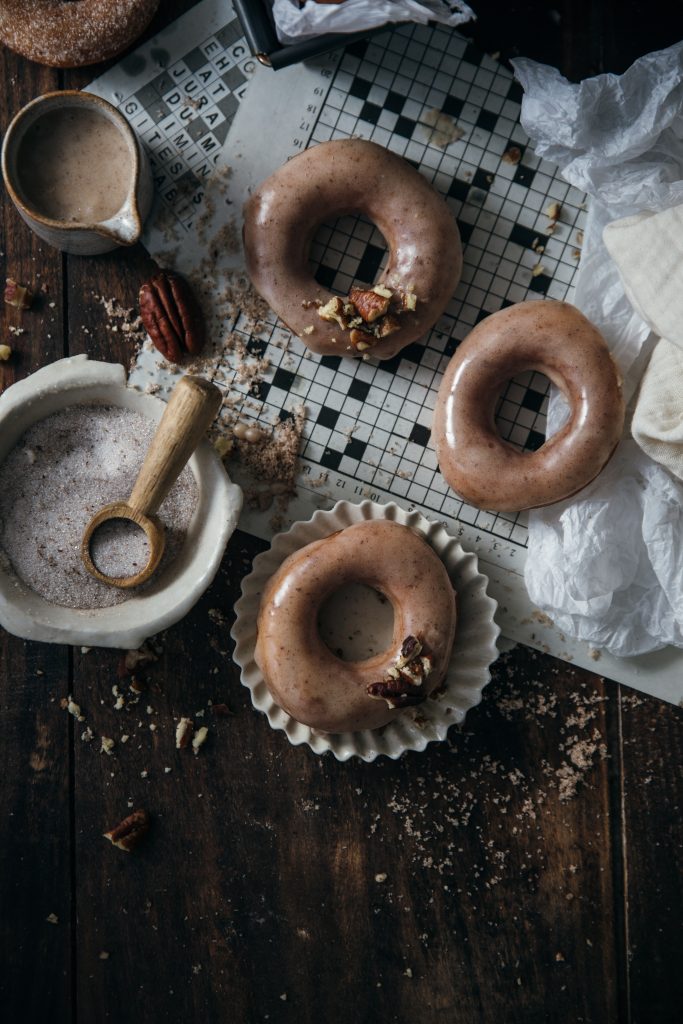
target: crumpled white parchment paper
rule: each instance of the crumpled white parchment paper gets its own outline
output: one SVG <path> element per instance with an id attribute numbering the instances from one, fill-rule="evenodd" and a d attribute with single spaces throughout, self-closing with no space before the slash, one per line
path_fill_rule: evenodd
<path id="1" fill-rule="evenodd" d="M 655 339 L 627 301 L 617 268 L 602 243 L 602 230 L 608 221 L 644 210 L 662 210 L 683 201 L 683 42 L 641 58 L 621 76 L 603 75 L 572 85 L 554 69 L 522 58 L 511 62 L 525 91 L 520 119 L 538 155 L 557 164 L 566 179 L 591 197 L 574 302 L 604 333 L 624 378 L 626 399 L 631 400 Z M 620 656 L 636 655 L 671 644 L 683 647 L 683 487 L 630 440 L 625 440 L 599 478 L 574 498 L 529 514 L 529 549 L 524 578 L 531 598 L 563 631 Z M 548 431 L 556 430 L 566 410 L 560 397 L 551 396 Z"/>
<path id="2" fill-rule="evenodd" d="M 310 0 L 300 9 L 296 0 L 275 0 L 272 7 L 278 38 L 285 44 L 327 33 L 350 33 L 368 30 L 391 22 L 408 21 L 425 24 L 429 21 L 435 21 L 454 27 L 475 18 L 474 12 L 461 0 L 384 0 L 347 0 L 340 4 L 322 4 Z"/>

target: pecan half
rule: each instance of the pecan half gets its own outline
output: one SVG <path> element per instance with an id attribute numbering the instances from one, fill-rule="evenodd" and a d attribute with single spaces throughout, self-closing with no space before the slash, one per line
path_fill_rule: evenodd
<path id="1" fill-rule="evenodd" d="M 186 353 L 197 356 L 203 348 L 205 340 L 205 324 L 203 314 L 198 302 L 187 281 L 176 272 L 162 271 L 143 284 L 139 293 L 140 318 L 153 343 L 166 359 L 177 364 Z"/>
<path id="2" fill-rule="evenodd" d="M 149 827 L 149 816 L 146 810 L 138 809 L 133 812 L 112 829 L 104 833 L 104 837 L 108 839 L 112 844 L 127 852 L 131 852 L 138 844 L 147 832 Z"/>
<path id="3" fill-rule="evenodd" d="M 367 323 L 372 323 L 387 313 L 391 299 L 391 295 L 381 294 L 374 290 L 366 290 L 356 287 L 352 287 L 349 294 L 349 298 L 356 308 L 362 319 Z"/>

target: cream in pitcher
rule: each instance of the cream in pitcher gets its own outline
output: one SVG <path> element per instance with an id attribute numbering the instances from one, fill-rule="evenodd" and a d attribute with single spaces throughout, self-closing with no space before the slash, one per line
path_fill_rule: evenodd
<path id="1" fill-rule="evenodd" d="M 140 237 L 143 219 L 151 206 L 152 186 L 148 160 L 133 131 L 120 113 L 104 100 L 86 93 L 60 92 L 45 95 L 24 107 L 14 119 L 5 137 L 2 156 L 3 174 L 8 191 L 21 216 L 39 236 L 63 251 L 80 254 L 94 254 L 136 242 Z"/>

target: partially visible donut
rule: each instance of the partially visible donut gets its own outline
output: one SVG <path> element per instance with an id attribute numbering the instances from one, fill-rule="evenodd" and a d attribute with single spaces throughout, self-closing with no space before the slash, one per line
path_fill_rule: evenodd
<path id="1" fill-rule="evenodd" d="M 575 494 L 596 477 L 608 461 L 621 438 L 624 422 L 624 404 L 619 375 L 603 336 L 575 307 L 566 303 L 548 300 L 519 303 L 487 316 L 458 347 L 444 374 L 434 411 L 433 435 L 440 471 L 450 486 L 472 506 L 494 511 L 515 511 L 548 505 Z M 501 438 L 495 423 L 496 404 L 505 384 L 520 373 L 533 369 L 547 376 L 562 392 L 570 408 L 569 420 L 535 452 L 520 451 Z"/>
<path id="2" fill-rule="evenodd" d="M 278 316 L 312 351 L 320 354 L 387 359 L 426 333 L 442 315 L 461 277 L 462 255 L 457 223 L 444 200 L 408 161 L 374 143 L 356 138 L 321 143 L 292 158 L 261 184 L 244 206 L 244 239 L 247 269 L 254 285 Z M 389 251 L 388 265 L 373 287 L 352 289 L 348 297 L 336 296 L 316 282 L 308 263 L 310 244 L 320 223 L 351 213 L 361 213 L 374 222 L 385 238 Z"/>
<path id="3" fill-rule="evenodd" d="M 400 714 L 402 707 L 418 704 L 444 682 L 453 644 L 456 620 L 455 596 L 446 568 L 428 543 L 410 528 L 390 521 L 373 520 L 357 523 L 322 540 L 315 541 L 289 556 L 269 581 L 261 598 L 255 658 L 275 702 L 297 721 L 327 733 L 379 728 Z M 353 662 L 341 660 L 326 646 L 319 633 L 318 616 L 323 603 L 335 591 L 350 583 L 362 583 L 377 590 L 390 601 L 394 612 L 393 636 L 387 650 L 366 660 Z"/>
<path id="4" fill-rule="evenodd" d="M 0 0 L 0 42 L 28 59 L 53 67 L 77 67 L 104 61 L 117 55 L 129 47 L 141 34 L 151 20 L 159 4 L 158 0 L 49 0 Z"/>

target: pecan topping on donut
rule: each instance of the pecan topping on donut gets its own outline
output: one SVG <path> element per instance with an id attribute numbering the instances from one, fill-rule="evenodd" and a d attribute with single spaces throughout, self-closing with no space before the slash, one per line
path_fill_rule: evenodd
<path id="1" fill-rule="evenodd" d="M 388 678 L 382 681 L 370 684 L 367 688 L 367 692 L 370 697 L 385 700 L 389 707 L 395 709 L 416 705 L 423 702 L 428 697 L 424 684 L 433 667 L 433 655 L 423 652 L 423 645 L 417 637 L 411 635 L 405 638 L 395 664 L 388 672 Z"/>
<path id="2" fill-rule="evenodd" d="M 364 352 L 372 347 L 377 341 L 387 337 L 402 328 L 399 317 L 406 312 L 415 312 L 418 297 L 411 291 L 395 293 L 385 285 L 379 284 L 367 289 L 353 286 L 347 299 L 337 296 L 332 297 L 327 303 L 318 305 L 317 310 L 318 316 L 325 321 L 337 323 L 342 329 L 350 332 L 349 340 L 352 348 L 359 352 Z M 304 302 L 305 307 L 313 304 Z M 306 333 L 311 333 L 307 327 Z"/>
<path id="3" fill-rule="evenodd" d="M 401 304 L 404 311 L 412 312 L 416 310 L 417 302 L 417 297 L 414 292 L 410 291 L 401 294 Z"/>
<path id="4" fill-rule="evenodd" d="M 378 338 L 384 338 L 400 329 L 400 324 L 396 318 L 390 315 L 385 315 L 379 322 L 376 327 L 376 334 Z"/>
<path id="5" fill-rule="evenodd" d="M 373 335 L 365 331 L 353 329 L 350 334 L 350 341 L 353 347 L 358 351 L 364 351 L 370 348 L 374 342 L 374 338 Z"/>
<path id="6" fill-rule="evenodd" d="M 350 300 L 354 305 L 363 321 L 367 323 L 373 323 L 387 313 L 392 296 L 391 292 L 387 289 L 382 288 L 381 292 L 374 289 L 366 290 L 356 287 L 352 287 L 349 294 Z"/>
<path id="7" fill-rule="evenodd" d="M 318 306 L 317 315 L 326 321 L 335 322 L 342 328 L 346 328 L 347 324 L 347 319 L 344 315 L 344 304 L 337 294 L 322 306 Z"/>
<path id="8" fill-rule="evenodd" d="M 422 653 L 422 643 L 415 637 L 410 634 L 403 642 L 399 658 L 397 660 L 396 668 L 401 669 Z"/>

